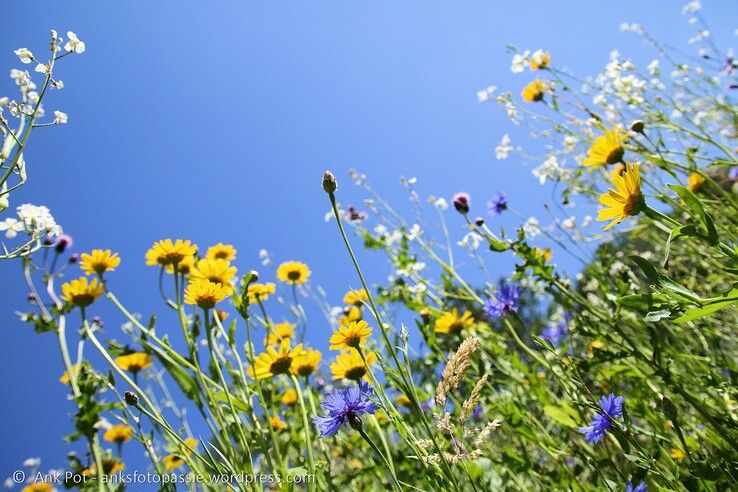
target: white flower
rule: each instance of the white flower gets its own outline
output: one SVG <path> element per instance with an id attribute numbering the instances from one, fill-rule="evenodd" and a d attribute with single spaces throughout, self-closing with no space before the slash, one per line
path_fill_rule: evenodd
<path id="1" fill-rule="evenodd" d="M 28 458 L 23 462 L 23 466 L 25 467 L 34 468 L 39 466 L 42 460 L 38 457 L 34 457 L 32 458 Z"/>
<path id="2" fill-rule="evenodd" d="M 514 73 L 519 73 L 524 71 L 528 56 L 529 56 L 531 51 L 527 50 L 523 53 L 516 53 L 512 58 L 510 70 Z"/>
<path id="3" fill-rule="evenodd" d="M 408 232 L 407 237 L 408 235 L 408 240 L 412 241 L 418 238 L 422 233 L 421 229 L 419 225 L 420 224 L 413 224 Z"/>
<path id="4" fill-rule="evenodd" d="M 557 180 L 565 175 L 565 171 L 559 166 L 558 161 L 555 155 L 550 155 L 540 166 L 532 170 L 532 174 L 539 179 L 541 185 L 545 184 L 546 179 Z"/>
<path id="5" fill-rule="evenodd" d="M 460 247 L 468 248 L 473 251 L 478 249 L 483 239 L 482 236 L 474 232 L 469 232 L 459 241 L 457 243 Z"/>
<path id="6" fill-rule="evenodd" d="M 682 9 L 682 15 L 685 15 L 697 12 L 701 9 L 701 2 L 698 0 L 693 0 L 684 5 Z"/>
<path id="7" fill-rule="evenodd" d="M 0 231 L 5 231 L 5 237 L 9 239 L 16 237 L 19 232 L 25 231 L 23 223 L 12 217 L 7 217 L 4 221 L 0 221 Z"/>
<path id="8" fill-rule="evenodd" d="M 582 227 L 588 227 L 591 223 L 593 219 L 591 215 L 587 215 L 583 218 L 582 223 Z"/>
<path id="9" fill-rule="evenodd" d="M 523 226 L 523 229 L 527 237 L 532 238 L 538 236 L 541 232 L 541 231 L 538 219 L 534 217 L 530 217 Z"/>
<path id="10" fill-rule="evenodd" d="M 11 69 L 10 73 L 10 77 L 15 81 L 16 85 L 22 88 L 27 87 L 31 90 L 35 89 L 35 85 L 31 88 L 32 82 L 28 71 L 15 69 Z"/>
<path id="11" fill-rule="evenodd" d="M 50 69 L 50 66 L 46 64 L 38 63 L 34 69 L 35 72 L 39 73 L 48 74 Z"/>
<path id="12" fill-rule="evenodd" d="M 652 77 L 657 77 L 660 73 L 659 61 L 658 59 L 654 59 L 648 64 L 647 69 L 649 73 Z"/>
<path id="13" fill-rule="evenodd" d="M 495 86 L 488 86 L 487 88 L 477 91 L 476 95 L 479 102 L 485 102 L 490 100 L 492 95 L 496 91 L 497 87 Z"/>
<path id="14" fill-rule="evenodd" d="M 532 53 L 531 58 L 530 56 L 531 63 L 540 66 L 544 64 L 545 60 L 546 54 L 543 50 L 539 49 Z"/>
<path id="15" fill-rule="evenodd" d="M 43 233 L 48 233 L 54 235 L 58 235 L 62 233 L 62 228 L 55 221 L 48 208 L 44 206 L 38 206 L 31 204 L 24 204 L 17 207 L 17 214 L 19 219 L 23 222 L 26 232 L 32 235 Z"/>
<path id="16" fill-rule="evenodd" d="M 574 216 L 570 216 L 570 217 L 564 220 L 563 220 L 561 224 L 562 228 L 569 230 L 572 230 L 576 228 L 576 220 Z"/>
<path id="17" fill-rule="evenodd" d="M 77 35 L 73 31 L 68 31 L 67 34 L 68 40 L 64 47 L 67 52 L 74 52 L 80 54 L 84 52 L 86 48 L 85 43 L 78 39 Z"/>
<path id="18" fill-rule="evenodd" d="M 380 237 L 386 236 L 388 234 L 388 230 L 386 226 L 383 224 L 378 224 L 374 229 L 375 234 Z"/>
<path id="19" fill-rule="evenodd" d="M 56 124 L 66 124 L 68 121 L 68 116 L 66 113 L 56 110 L 58 111 L 54 111 L 54 121 L 52 121 Z"/>
<path id="20" fill-rule="evenodd" d="M 509 135 L 505 134 L 502 138 L 499 145 L 495 147 L 496 160 L 503 160 L 508 157 L 510 152 L 514 148 L 510 145 L 511 141 Z"/>
<path id="21" fill-rule="evenodd" d="M 34 56 L 32 52 L 26 48 L 19 48 L 13 52 L 19 57 L 20 61 L 24 64 L 29 64 L 33 61 Z"/>
<path id="22" fill-rule="evenodd" d="M 260 249 L 259 254 L 260 261 L 263 266 L 267 266 L 271 264 L 271 259 L 269 254 L 267 250 L 265 249 Z"/>
<path id="23" fill-rule="evenodd" d="M 576 137 L 572 135 L 566 135 L 564 138 L 564 146 L 566 150 L 566 151 L 570 152 L 574 151 L 575 148 L 578 141 Z"/>
<path id="24" fill-rule="evenodd" d="M 437 208 L 440 211 L 444 211 L 448 209 L 448 203 L 443 197 L 439 197 L 433 201 L 433 206 Z"/>

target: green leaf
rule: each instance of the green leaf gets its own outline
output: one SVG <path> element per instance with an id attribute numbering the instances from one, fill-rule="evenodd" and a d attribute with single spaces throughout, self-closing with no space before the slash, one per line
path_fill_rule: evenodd
<path id="1" fill-rule="evenodd" d="M 663 268 L 667 268 L 670 251 L 671 242 L 686 237 L 691 237 L 696 236 L 697 232 L 694 226 L 690 225 L 684 225 L 682 226 L 678 226 L 673 229 L 672 230 L 665 244 L 664 259 L 662 265 Z"/>
<path id="2" fill-rule="evenodd" d="M 662 319 L 668 319 L 672 314 L 670 310 L 666 309 L 662 310 L 648 312 L 644 318 L 644 321 L 649 322 L 654 322 L 659 321 Z"/>
<path id="3" fill-rule="evenodd" d="M 556 405 L 551 404 L 545 405 L 543 409 L 545 414 L 559 424 L 566 427 L 573 428 L 578 428 L 579 425 L 575 419 L 577 415 L 576 411 L 565 403 L 564 404 Z"/>
<path id="4" fill-rule="evenodd" d="M 728 292 L 723 294 L 721 297 L 703 301 L 703 306 L 687 310 L 683 315 L 673 321 L 678 323 L 682 323 L 694 320 L 708 315 L 738 303 L 738 287 L 735 287 Z"/>
<path id="5" fill-rule="evenodd" d="M 665 289 L 681 297 L 695 302 L 699 302 L 700 298 L 696 293 L 689 289 L 678 284 L 662 273 L 650 262 L 644 258 L 636 255 L 630 257 L 639 267 L 643 272 L 646 277 L 658 287 Z"/>
<path id="6" fill-rule="evenodd" d="M 655 307 L 657 310 L 669 303 L 669 297 L 659 294 L 647 293 L 649 294 L 639 294 L 622 296 L 614 301 L 619 305 L 625 308 L 643 312 L 649 312 L 654 310 Z"/>
<path id="7" fill-rule="evenodd" d="M 717 231 L 711 217 L 704 209 L 697 196 L 686 188 L 680 185 L 670 184 L 669 186 L 698 217 L 701 222 L 705 226 L 710 244 L 715 245 L 718 243 L 718 238 Z"/>

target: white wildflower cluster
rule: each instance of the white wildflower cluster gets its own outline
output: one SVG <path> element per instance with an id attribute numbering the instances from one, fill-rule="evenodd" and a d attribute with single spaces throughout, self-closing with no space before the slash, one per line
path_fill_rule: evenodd
<path id="1" fill-rule="evenodd" d="M 525 69 L 527 64 L 529 63 L 531 54 L 530 50 L 526 50 L 521 53 L 515 53 L 512 58 L 511 62 L 510 71 L 513 73 L 522 73 Z"/>
<path id="2" fill-rule="evenodd" d="M 504 134 L 500 142 L 495 148 L 495 154 L 497 160 L 503 160 L 507 159 L 510 153 L 514 149 L 511 145 L 511 140 L 508 134 Z"/>
<path id="3" fill-rule="evenodd" d="M 9 239 L 16 237 L 18 233 L 25 232 L 32 237 L 37 237 L 44 234 L 48 234 L 55 236 L 62 234 L 62 227 L 55 220 L 46 206 L 39 206 L 31 204 L 24 204 L 17 207 L 17 218 L 9 217 L 0 222 L 0 232 L 5 230 L 5 237 Z"/>
<path id="4" fill-rule="evenodd" d="M 429 196 L 427 202 L 434 206 L 437 210 L 442 212 L 447 210 L 449 206 L 448 202 L 445 198 L 441 197 Z"/>
<path id="5" fill-rule="evenodd" d="M 568 170 L 560 166 L 558 159 L 553 153 L 545 159 L 541 165 L 533 169 L 532 173 L 539 181 L 541 185 L 545 184 L 547 180 L 556 181 L 566 178 L 569 174 Z"/>
<path id="6" fill-rule="evenodd" d="M 495 92 L 497 88 L 496 86 L 489 86 L 476 92 L 477 101 L 482 102 L 487 102 L 492 100 L 492 97 Z"/>
<path id="7" fill-rule="evenodd" d="M 272 262 L 271 256 L 267 250 L 263 248 L 259 250 L 259 254 L 260 262 L 262 266 L 269 266 Z"/>
<path id="8" fill-rule="evenodd" d="M 505 92 L 499 95 L 494 99 L 499 104 L 503 106 L 507 116 L 511 122 L 515 125 L 520 125 L 520 118 L 518 109 L 512 101 L 512 94 L 509 92 Z"/>
<path id="9" fill-rule="evenodd" d="M 457 243 L 458 246 L 469 249 L 471 251 L 477 250 L 483 241 L 483 237 L 477 233 L 472 231 L 468 233 L 459 241 Z"/>

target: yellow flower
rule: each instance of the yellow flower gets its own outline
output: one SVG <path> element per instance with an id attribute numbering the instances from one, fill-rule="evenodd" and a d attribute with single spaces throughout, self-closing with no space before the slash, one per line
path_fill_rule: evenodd
<path id="1" fill-rule="evenodd" d="M 307 281 L 311 273 L 307 265 L 298 261 L 290 261 L 280 264 L 276 273 L 278 279 L 289 284 L 302 284 Z"/>
<path id="2" fill-rule="evenodd" d="M 196 258 L 194 255 L 190 255 L 183 258 L 177 265 L 178 273 L 185 275 L 189 274 L 195 266 Z M 166 272 L 170 274 L 174 274 L 174 266 L 171 264 L 169 264 L 164 267 Z"/>
<path id="3" fill-rule="evenodd" d="M 197 263 L 195 267 L 190 273 L 192 279 L 205 279 L 211 282 L 220 284 L 229 288 L 233 287 L 229 283 L 237 271 L 236 267 L 232 266 L 224 259 L 200 259 Z"/>
<path id="4" fill-rule="evenodd" d="M 460 316 L 456 307 L 451 312 L 446 312 L 436 320 L 435 325 L 434 332 L 441 334 L 456 334 L 460 332 L 464 329 L 470 329 L 474 324 L 474 319 L 471 313 L 467 311 Z"/>
<path id="5" fill-rule="evenodd" d="M 236 249 L 232 245 L 228 244 L 219 243 L 207 249 L 206 256 L 207 259 L 222 259 L 227 261 L 231 261 L 235 260 L 236 256 Z"/>
<path id="6" fill-rule="evenodd" d="M 688 184 L 687 186 L 690 191 L 694 193 L 698 191 L 702 187 L 706 180 L 705 176 L 695 172 L 691 172 L 688 177 Z"/>
<path id="7" fill-rule="evenodd" d="M 266 344 L 269 345 L 279 345 L 284 340 L 291 340 L 294 338 L 296 325 L 285 321 L 277 324 L 273 325 L 272 330 L 269 332 Z"/>
<path id="8" fill-rule="evenodd" d="M 80 257 L 81 258 L 80 265 L 81 270 L 88 275 L 96 274 L 101 275 L 107 271 L 112 271 L 119 266 L 121 260 L 117 253 L 113 253 L 110 249 L 103 250 L 99 249 L 94 249 L 89 253 L 82 253 Z"/>
<path id="9" fill-rule="evenodd" d="M 548 68 L 550 61 L 550 53 L 539 50 L 532 54 L 530 61 L 530 69 L 533 71 Z"/>
<path id="10" fill-rule="evenodd" d="M 348 379 L 356 381 L 367 375 L 367 368 L 358 351 L 354 350 L 338 354 L 335 360 L 330 366 L 331 373 L 334 379 Z M 369 366 L 376 362 L 377 358 L 375 352 L 371 352 L 366 355 L 366 361 Z"/>
<path id="11" fill-rule="evenodd" d="M 538 79 L 533 81 L 522 89 L 521 95 L 524 101 L 532 103 L 533 102 L 537 102 L 542 100 L 547 90 L 547 87 L 544 81 Z"/>
<path id="12" fill-rule="evenodd" d="M 109 430 L 108 428 L 103 435 L 103 439 L 106 441 L 118 444 L 122 444 L 128 441 L 132 438 L 134 434 L 134 430 L 127 425 L 121 424 L 112 426 Z"/>
<path id="13" fill-rule="evenodd" d="M 616 126 L 611 130 L 605 130 L 604 134 L 596 139 L 593 145 L 589 148 L 587 157 L 581 163 L 586 166 L 598 166 L 614 164 L 622 160 L 624 153 L 624 144 L 627 138 L 626 134 L 620 127 Z"/>
<path id="14" fill-rule="evenodd" d="M 405 407 L 410 408 L 412 404 L 411 400 L 404 394 L 402 394 L 395 397 L 394 401 L 398 404 Z"/>
<path id="15" fill-rule="evenodd" d="M 152 365 L 153 361 L 152 356 L 144 352 L 136 352 L 121 356 L 120 356 L 115 359 L 116 364 L 123 369 L 136 374 L 139 371 Z"/>
<path id="16" fill-rule="evenodd" d="M 297 392 L 293 389 L 290 388 L 285 391 L 281 399 L 281 403 L 288 406 L 293 406 L 297 401 Z"/>
<path id="17" fill-rule="evenodd" d="M 257 356 L 253 366 L 246 371 L 248 375 L 257 379 L 262 379 L 271 377 L 275 375 L 288 373 L 292 364 L 293 360 L 304 351 L 301 343 L 294 348 L 290 349 L 290 340 L 283 340 L 280 345 L 278 350 L 271 346 L 267 347 L 265 352 Z"/>
<path id="18" fill-rule="evenodd" d="M 53 484 L 46 482 L 34 482 L 22 488 L 20 492 L 52 492 L 55 490 Z"/>
<path id="19" fill-rule="evenodd" d="M 304 351 L 293 359 L 291 365 L 290 370 L 294 375 L 306 377 L 316 371 L 320 363 L 322 355 L 318 350 L 312 349 L 305 349 Z"/>
<path id="20" fill-rule="evenodd" d="M 599 200 L 606 208 L 599 210 L 597 220 L 600 221 L 615 219 L 603 228 L 607 231 L 629 216 L 633 216 L 639 214 L 645 203 L 644 198 L 640 189 L 640 176 L 638 164 L 626 164 L 626 169 L 621 176 L 614 176 L 612 183 L 616 189 L 609 189 L 607 193 L 601 194 Z"/>
<path id="21" fill-rule="evenodd" d="M 370 337 L 372 333 L 372 328 L 368 326 L 367 321 L 361 320 L 351 322 L 346 326 L 339 326 L 338 330 L 333 333 L 329 340 L 331 350 L 338 350 L 352 348 L 356 349 L 365 343 L 366 339 Z"/>
<path id="22" fill-rule="evenodd" d="M 254 304 L 260 301 L 263 302 L 267 300 L 270 295 L 276 293 L 276 287 L 274 283 L 268 283 L 264 284 L 258 283 L 254 283 L 249 285 L 247 291 L 249 299 L 249 303 Z"/>
<path id="23" fill-rule="evenodd" d="M 70 384 L 70 374 L 66 370 L 59 379 L 59 382 L 66 385 Z M 71 371 L 77 375 L 79 375 L 80 367 L 81 369 L 81 364 L 73 364 L 71 367 Z"/>
<path id="24" fill-rule="evenodd" d="M 617 163 L 613 168 L 613 169 L 610 173 L 610 179 L 611 183 L 614 180 L 616 176 L 622 176 L 622 175 L 625 170 L 625 165 L 622 163 Z"/>
<path id="25" fill-rule="evenodd" d="M 357 321 L 361 320 L 362 316 L 362 308 L 352 305 L 344 309 L 344 315 L 338 321 L 339 326 L 349 325 L 352 321 Z"/>
<path id="26" fill-rule="evenodd" d="M 357 289 L 355 290 L 351 290 L 346 293 L 343 299 L 344 304 L 351 305 L 360 306 L 367 302 L 369 298 L 368 293 L 365 289 Z"/>
<path id="27" fill-rule="evenodd" d="M 543 259 L 544 262 L 547 262 L 551 260 L 553 256 L 552 250 L 549 248 L 545 248 L 535 247 L 534 250 L 536 257 Z"/>
<path id="28" fill-rule="evenodd" d="M 176 454 L 169 454 L 163 458 L 163 463 L 166 470 L 172 470 L 177 468 L 185 462 L 184 458 Z"/>
<path id="29" fill-rule="evenodd" d="M 286 429 L 289 427 L 288 426 L 285 422 L 280 419 L 280 417 L 275 415 L 275 416 L 270 417 L 270 427 L 275 430 L 281 430 Z"/>
<path id="30" fill-rule="evenodd" d="M 116 473 L 125 469 L 125 465 L 119 460 L 115 459 L 102 459 L 102 470 L 104 475 L 112 475 Z M 87 469 L 82 470 L 82 474 L 86 476 L 93 476 L 97 474 L 96 466 L 93 462 Z"/>
<path id="31" fill-rule="evenodd" d="M 88 282 L 87 277 L 80 277 L 62 285 L 62 299 L 76 306 L 85 307 L 89 305 L 97 299 L 105 290 L 104 285 L 94 278 Z"/>
<path id="32" fill-rule="evenodd" d="M 203 278 L 198 278 L 189 282 L 184 294 L 184 302 L 191 305 L 196 305 L 203 309 L 210 309 L 223 300 L 228 297 L 231 291 L 231 286 L 227 287 L 219 283 L 215 283 Z"/>
<path id="33" fill-rule="evenodd" d="M 197 246 L 190 241 L 178 239 L 175 242 L 170 239 L 166 239 L 155 242 L 152 246 L 146 253 L 146 265 L 150 266 L 157 265 L 164 266 L 181 262 L 185 257 L 194 255 L 197 251 Z"/>
<path id="34" fill-rule="evenodd" d="M 680 448 L 679 447 L 675 447 L 670 450 L 669 454 L 671 458 L 677 461 L 680 461 L 684 459 L 686 455 L 684 451 Z"/>

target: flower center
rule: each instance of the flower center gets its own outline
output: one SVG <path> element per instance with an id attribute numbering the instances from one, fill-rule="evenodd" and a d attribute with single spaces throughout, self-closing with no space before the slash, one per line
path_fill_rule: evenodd
<path id="1" fill-rule="evenodd" d="M 301 275 L 300 271 L 294 270 L 289 272 L 288 272 L 287 276 L 290 280 L 295 281 L 300 279 Z"/>
<path id="2" fill-rule="evenodd" d="M 345 378 L 353 380 L 358 380 L 362 378 L 366 373 L 366 368 L 362 366 L 356 366 L 349 369 L 345 371 Z"/>
<path id="3" fill-rule="evenodd" d="M 606 164 L 613 164 L 621 161 L 624 154 L 624 150 L 621 146 L 617 146 L 609 152 L 606 158 Z"/>
<path id="4" fill-rule="evenodd" d="M 271 364 L 270 369 L 271 374 L 282 374 L 287 372 L 291 364 L 292 359 L 288 356 L 284 356 L 277 359 Z"/>
<path id="5" fill-rule="evenodd" d="M 629 216 L 633 216 L 640 213 L 643 200 L 643 198 L 640 192 L 628 196 L 627 201 L 623 208 L 624 213 Z"/>

